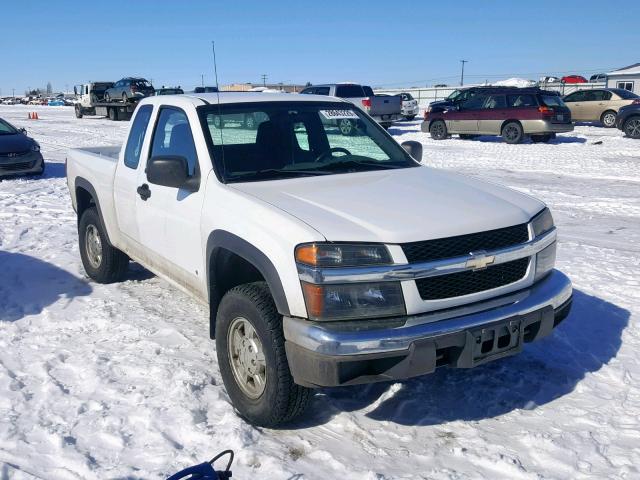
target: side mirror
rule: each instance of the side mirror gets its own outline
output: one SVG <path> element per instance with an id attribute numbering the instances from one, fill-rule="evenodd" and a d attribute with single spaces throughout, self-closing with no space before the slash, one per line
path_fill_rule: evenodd
<path id="1" fill-rule="evenodd" d="M 153 157 L 149 160 L 146 169 L 146 173 L 148 181 L 153 184 L 176 188 L 186 189 L 190 191 L 197 191 L 199 187 L 199 182 L 197 178 L 189 177 L 188 170 L 188 163 L 186 158 L 182 156 L 167 155 Z"/>
<path id="2" fill-rule="evenodd" d="M 408 154 L 414 159 L 419 162 L 421 162 L 423 150 L 422 144 L 416 141 L 404 141 L 401 145 Z"/>

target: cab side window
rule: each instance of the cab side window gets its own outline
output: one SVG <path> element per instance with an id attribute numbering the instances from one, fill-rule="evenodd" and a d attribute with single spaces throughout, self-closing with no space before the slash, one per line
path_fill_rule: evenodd
<path id="1" fill-rule="evenodd" d="M 124 160 L 125 166 L 132 169 L 137 169 L 139 162 L 143 143 L 153 108 L 153 105 L 145 105 L 140 107 L 134 119 L 125 149 Z"/>
<path id="2" fill-rule="evenodd" d="M 507 95 L 507 104 L 511 107 L 516 107 L 514 108 L 523 107 L 533 107 L 538 106 L 537 102 L 534 95 L 528 94 L 516 94 L 512 95 Z"/>
<path id="3" fill-rule="evenodd" d="M 507 107 L 505 95 L 490 95 L 487 99 L 485 103 L 483 108 L 488 109 L 502 109 Z"/>
<path id="4" fill-rule="evenodd" d="M 462 104 L 462 110 L 477 110 L 482 109 L 488 96 L 479 94 L 473 96 Z"/>
<path id="5" fill-rule="evenodd" d="M 162 107 L 159 112 L 153 136 L 153 140 L 151 150 L 151 157 L 164 156 L 182 156 L 187 160 L 189 172 L 189 176 L 193 176 L 196 172 L 197 166 L 197 157 L 195 145 L 191 129 L 185 112 L 179 109 L 171 107 Z"/>

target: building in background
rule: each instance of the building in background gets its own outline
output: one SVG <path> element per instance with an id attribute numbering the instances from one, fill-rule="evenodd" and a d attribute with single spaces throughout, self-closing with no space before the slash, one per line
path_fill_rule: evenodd
<path id="1" fill-rule="evenodd" d="M 275 90 L 290 93 L 296 93 L 305 88 L 305 85 L 300 85 L 279 83 L 275 84 L 237 83 L 222 86 L 221 91 L 259 91 L 267 89 L 267 90 L 271 91 Z"/>
<path id="2" fill-rule="evenodd" d="M 620 88 L 628 90 L 640 95 L 640 62 L 632 65 L 607 73 L 607 87 L 612 88 Z"/>

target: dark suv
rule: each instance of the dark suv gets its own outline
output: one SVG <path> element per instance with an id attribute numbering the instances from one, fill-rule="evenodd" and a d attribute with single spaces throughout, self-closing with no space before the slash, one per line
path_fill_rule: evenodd
<path id="1" fill-rule="evenodd" d="M 143 78 L 135 77 L 128 77 L 120 80 L 105 92 L 104 97 L 106 102 L 122 100 L 125 103 L 132 100 L 139 100 L 145 97 L 152 96 L 155 94 L 155 89 L 149 81 Z"/>
<path id="2" fill-rule="evenodd" d="M 435 112 L 444 110 L 458 104 L 463 103 L 479 93 L 503 92 L 510 89 L 517 89 L 517 87 L 507 87 L 485 86 L 477 86 L 475 87 L 471 87 L 456 89 L 448 96 L 442 100 L 432 101 L 427 108 L 427 112 Z"/>
<path id="3" fill-rule="evenodd" d="M 461 138 L 470 138 L 480 135 L 501 135 L 506 142 L 514 144 L 522 142 L 529 135 L 534 142 L 546 142 L 555 137 L 556 133 L 570 132 L 574 128 L 571 119 L 571 113 L 557 93 L 534 88 L 494 87 L 474 92 L 464 101 L 454 103 L 441 109 L 440 108 L 425 112 L 425 118 L 421 128 L 423 132 L 429 132 L 432 138 L 438 140 L 447 138 L 451 134 L 459 134 Z"/>

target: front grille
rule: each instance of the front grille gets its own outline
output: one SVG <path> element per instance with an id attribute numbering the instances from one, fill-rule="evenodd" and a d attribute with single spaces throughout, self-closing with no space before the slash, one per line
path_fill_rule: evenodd
<path id="1" fill-rule="evenodd" d="M 33 168 L 34 164 L 33 160 L 30 162 L 24 162 L 8 164 L 0 164 L 0 170 L 5 171 L 14 171 L 27 170 Z"/>
<path id="2" fill-rule="evenodd" d="M 401 246 L 409 263 L 422 262 L 467 255 L 473 252 L 503 248 L 519 244 L 528 241 L 529 237 L 527 224 L 521 224 L 515 226 L 446 238 L 402 244 Z"/>
<path id="3" fill-rule="evenodd" d="M 423 300 L 435 300 L 456 297 L 471 294 L 504 286 L 516 282 L 524 277 L 528 268 L 529 258 L 524 258 L 513 261 L 492 266 L 482 270 L 472 271 L 474 270 L 415 280 L 420 295 Z"/>

